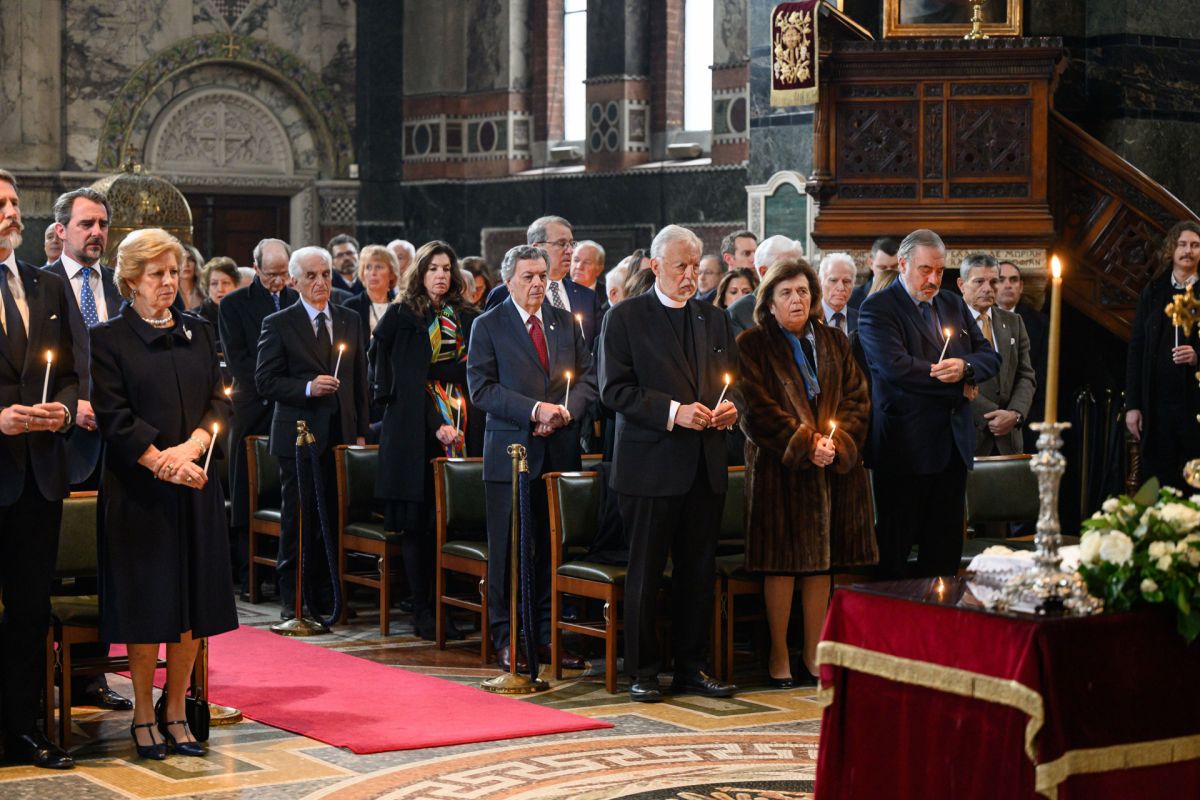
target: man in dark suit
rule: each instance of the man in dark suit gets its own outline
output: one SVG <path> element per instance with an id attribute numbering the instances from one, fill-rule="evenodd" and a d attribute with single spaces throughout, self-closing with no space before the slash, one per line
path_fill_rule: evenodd
<path id="1" fill-rule="evenodd" d="M 301 301 L 263 320 L 255 378 L 260 395 L 274 402 L 269 448 L 280 464 L 282 498 L 281 531 L 277 569 L 283 620 L 295 615 L 297 541 L 304 535 L 305 600 L 311 599 L 310 612 L 327 615 L 333 607 L 331 578 L 320 531 L 315 497 L 309 489 L 303 510 L 304 532 L 300 531 L 299 485 L 296 458 L 297 421 L 304 420 L 316 441 L 314 447 L 319 456 L 326 508 L 332 526 L 336 518 L 336 489 L 333 448 L 340 444 L 364 444 L 369 427 L 365 346 L 357 313 L 329 302 L 333 264 L 326 249 L 308 246 L 295 251 L 289 261 L 289 269 Z M 345 344 L 340 365 L 336 366 L 340 346 Z"/>
<path id="2" fill-rule="evenodd" d="M 1013 262 L 1003 261 L 998 263 L 1000 282 L 997 292 L 997 305 L 1000 309 L 1018 314 L 1022 320 L 1029 339 L 1031 363 L 1035 372 L 1036 384 L 1027 422 L 1041 421 L 1044 416 L 1044 388 L 1046 380 L 1048 352 L 1048 317 L 1024 298 L 1024 274 Z M 1024 452 L 1035 452 L 1037 433 L 1026 424 L 1023 428 Z M 1051 288 L 1047 282 L 1047 300 Z"/>
<path id="3" fill-rule="evenodd" d="M 11 174 L 0 169 L 0 593 L 5 607 L 0 626 L 0 722 L 4 735 L 4 753 L 7 761 L 65 770 L 75 765 L 70 755 L 47 739 L 37 726 L 45 667 L 45 642 L 50 620 L 50 591 L 56 560 L 63 499 L 69 492 L 65 434 L 70 430 L 79 393 L 65 290 L 59 277 L 15 259 L 15 250 L 20 246 L 22 226 L 16 182 Z M 47 350 L 54 354 L 49 384 L 45 386 Z"/>
<path id="4" fill-rule="evenodd" d="M 79 379 L 79 396 L 74 426 L 68 438 L 68 477 L 73 489 L 94 490 L 98 485 L 102 441 L 91 404 L 90 327 L 117 315 L 122 301 L 113 282 L 113 270 L 99 263 L 106 247 L 110 220 L 110 209 L 105 195 L 91 188 L 81 188 L 61 195 L 54 204 L 56 234 L 62 244 L 60 257 L 45 269 L 62 278 L 74 346 L 73 353 Z M 105 674 L 100 674 L 90 680 L 78 679 L 72 695 L 77 705 L 93 705 L 112 710 L 133 710 L 132 702 L 109 688 Z M 79 658 L 108 656 L 108 644 L 80 644 L 76 651 Z M 96 591 L 93 587 L 76 586 L 77 592 Z M 97 526 L 103 523 L 97 507 Z"/>
<path id="5" fill-rule="evenodd" d="M 967 471 L 973 467 L 975 432 L 969 403 L 978 391 L 977 383 L 992 378 L 999 369 L 999 358 L 983 336 L 960 296 L 939 291 L 945 267 L 945 245 L 935 232 L 921 228 L 904 239 L 898 250 L 900 278 L 891 286 L 867 298 L 860 310 L 858 331 L 872 375 L 872 419 L 868 449 L 869 464 L 873 467 L 881 573 L 889 577 L 904 576 L 914 539 L 919 549 L 916 573 L 921 576 L 953 575 L 958 568 L 962 550 Z"/>
<path id="6" fill-rule="evenodd" d="M 334 267 L 331 290 L 349 293 L 346 295 L 334 295 L 332 300 L 341 306 L 350 296 L 364 292 L 364 286 L 358 278 L 358 262 L 359 244 L 355 238 L 347 234 L 338 234 L 329 241 L 327 248 L 333 260 Z"/>
<path id="7" fill-rule="evenodd" d="M 541 248 L 548 253 L 550 265 L 546 289 L 545 302 L 554 307 L 567 311 L 582 324 L 585 340 L 592 349 L 598 335 L 603 314 L 603 299 L 594 291 L 576 283 L 568 277 L 572 257 L 576 243 L 573 239 L 572 226 L 567 220 L 556 216 L 545 216 L 534 221 L 527 230 L 527 244 Z M 486 301 L 486 310 L 501 304 L 510 295 L 506 283 L 501 283 L 490 292 Z"/>
<path id="8" fill-rule="evenodd" d="M 850 308 L 857 310 L 868 295 L 873 281 L 886 271 L 894 271 L 897 267 L 897 256 L 898 244 L 893 238 L 883 237 L 875 240 L 872 244 L 870 252 L 870 272 L 863 284 L 855 288 L 848 303 Z"/>
<path id="9" fill-rule="evenodd" d="M 254 280 L 249 285 L 236 290 L 225 296 L 219 306 L 218 323 L 228 371 L 233 377 L 231 392 L 234 416 L 230 434 L 230 487 L 231 501 L 230 530 L 233 557 L 241 578 L 243 595 L 248 594 L 249 479 L 245 441 L 246 437 L 269 434 L 272 409 L 271 401 L 259 394 L 255 380 L 259 340 L 263 321 L 268 315 L 289 307 L 298 299 L 297 291 L 287 286 L 291 247 L 280 239 L 263 239 L 255 247 L 253 253 Z"/>
<path id="10" fill-rule="evenodd" d="M 737 423 L 737 410 L 729 398 L 717 405 L 726 377 L 736 373 L 736 348 L 729 319 L 720 308 L 694 299 L 701 246 L 699 238 L 687 229 L 670 224 L 656 235 L 650 250 L 656 280 L 652 291 L 620 303 L 606 316 L 599 354 L 602 403 L 616 413 L 615 446 L 611 481 L 629 543 L 629 566 L 625 586 L 625 665 L 631 676 L 631 699 L 653 703 L 663 699 L 657 676 L 662 667 L 656 633 L 658 594 L 668 556 L 672 559 L 672 632 L 675 667 L 672 691 L 727 697 L 737 689 L 707 675 L 716 544 L 727 484 L 726 429 Z"/>
<path id="11" fill-rule="evenodd" d="M 527 449 L 537 557 L 534 567 L 538 621 L 538 661 L 549 660 L 550 620 L 549 528 L 546 491 L 542 475 L 553 471 L 570 471 L 580 469 L 579 420 L 596 398 L 596 381 L 590 349 L 571 315 L 544 302 L 549 262 L 545 249 L 521 245 L 507 251 L 501 266 L 501 276 L 509 290 L 509 299 L 480 316 L 473 324 L 466 372 L 472 403 L 486 412 L 484 467 L 489 551 L 487 603 L 491 632 L 502 668 L 507 668 L 511 655 L 510 646 L 508 558 L 512 504 L 510 444 L 521 444 Z M 577 656 L 566 655 L 562 665 L 573 669 L 584 666 Z M 569 398 L 566 393 L 568 371 L 572 375 Z"/>
<path id="12" fill-rule="evenodd" d="M 966 256 L 960 265 L 958 283 L 963 297 L 977 326 L 1000 357 L 999 371 L 993 378 L 979 382 L 979 394 L 970 402 L 977 435 L 975 455 L 982 456 L 1018 454 L 1024 451 L 1022 431 L 1033 400 L 1036 378 L 1030 357 L 1029 340 L 1020 315 L 998 308 L 995 302 L 1000 281 L 999 270 L 993 257 L 982 252 Z"/>
<path id="13" fill-rule="evenodd" d="M 848 306 L 848 301 L 852 291 L 856 269 L 853 258 L 848 253 L 830 253 L 823 257 L 819 266 L 818 276 L 821 284 L 822 318 L 827 326 L 834 327 L 848 336 L 857 329 L 858 311 Z"/>

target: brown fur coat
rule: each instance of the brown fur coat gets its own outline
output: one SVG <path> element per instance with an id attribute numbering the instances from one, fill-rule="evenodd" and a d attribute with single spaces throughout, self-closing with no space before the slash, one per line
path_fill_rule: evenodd
<path id="1" fill-rule="evenodd" d="M 820 388 L 814 417 L 794 355 L 781 329 L 773 322 L 744 331 L 738 338 L 742 399 L 741 425 L 746 434 L 746 566 L 748 570 L 777 573 L 812 573 L 836 568 L 875 564 L 878 559 L 870 485 L 861 454 L 871 413 L 866 381 L 853 357 L 848 339 L 840 331 L 817 324 L 815 328 L 817 369 Z M 839 455 L 832 465 L 823 469 L 813 464 L 809 456 L 818 439 L 827 435 L 834 420 L 838 425 L 832 441 Z"/>

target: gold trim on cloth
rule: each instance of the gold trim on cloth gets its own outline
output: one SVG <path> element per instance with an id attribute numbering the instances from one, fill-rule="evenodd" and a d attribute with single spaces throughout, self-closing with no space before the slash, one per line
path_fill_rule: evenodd
<path id="1" fill-rule="evenodd" d="M 1200 735 L 1195 735 L 1153 741 L 1068 751 L 1054 761 L 1036 766 L 1035 787 L 1037 792 L 1053 800 L 1057 797 L 1057 787 L 1072 775 L 1086 774 L 1178 763 L 1200 759 Z"/>
<path id="2" fill-rule="evenodd" d="M 1044 722 L 1044 702 L 1039 693 L 1017 681 L 993 677 L 960 669 L 890 655 L 838 642 L 821 641 L 817 649 L 817 663 L 841 667 L 910 685 L 914 685 L 995 703 L 1017 709 L 1030 717 L 1025 730 L 1025 751 L 1032 763 L 1037 764 L 1034 741 Z"/>
<path id="3" fill-rule="evenodd" d="M 775 5 L 771 17 L 771 78 L 770 107 L 815 105 L 819 96 L 818 67 L 818 40 L 816 10 L 820 0 L 802 0 L 798 2 L 788 2 Z"/>

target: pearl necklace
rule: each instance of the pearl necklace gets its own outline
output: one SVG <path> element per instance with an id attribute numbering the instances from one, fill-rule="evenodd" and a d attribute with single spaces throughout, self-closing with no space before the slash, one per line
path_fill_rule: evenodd
<path id="1" fill-rule="evenodd" d="M 140 318 L 145 322 L 155 328 L 164 328 L 169 327 L 175 322 L 169 311 L 166 317 L 155 319 L 139 315 Z"/>

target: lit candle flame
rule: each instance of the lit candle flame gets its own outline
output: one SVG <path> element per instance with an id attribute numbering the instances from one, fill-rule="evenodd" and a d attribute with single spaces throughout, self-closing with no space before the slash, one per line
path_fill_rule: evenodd
<path id="1" fill-rule="evenodd" d="M 944 327 L 946 328 L 943 328 L 943 333 L 945 338 L 949 338 L 951 335 L 952 330 L 948 327 Z"/>
<path id="2" fill-rule="evenodd" d="M 339 352 L 339 353 L 343 353 L 345 351 L 346 347 L 347 346 L 343 343 L 338 344 Z"/>
<path id="3" fill-rule="evenodd" d="M 53 359 L 53 350 L 46 350 L 46 360 L 47 364 L 51 363 Z"/>
<path id="4" fill-rule="evenodd" d="M 1057 254 L 1051 258 L 1051 269 L 1052 277 L 1057 280 L 1061 278 L 1062 270 L 1062 266 Z"/>

